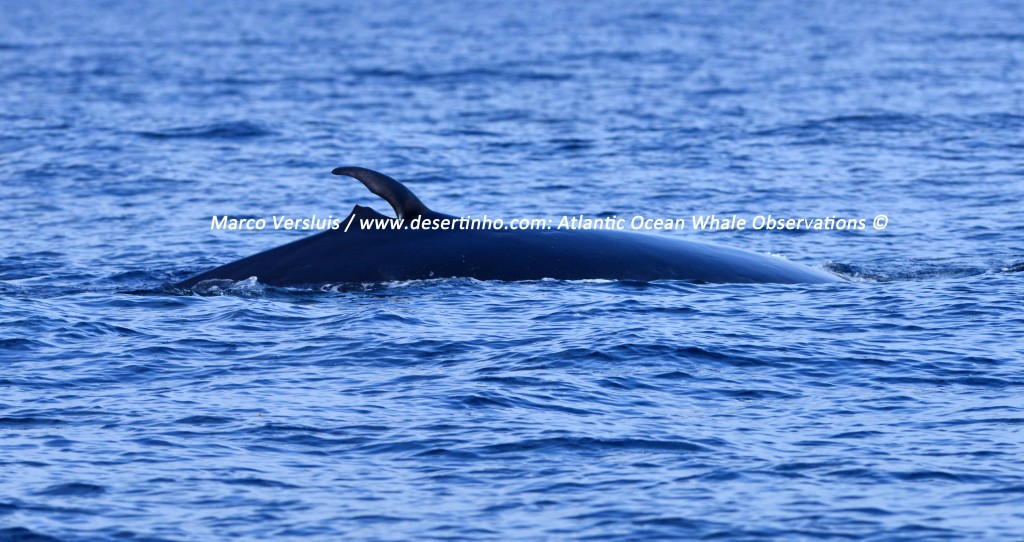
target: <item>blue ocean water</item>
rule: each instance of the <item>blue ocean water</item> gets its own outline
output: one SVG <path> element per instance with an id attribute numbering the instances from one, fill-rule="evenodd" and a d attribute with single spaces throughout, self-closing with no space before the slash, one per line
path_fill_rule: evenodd
<path id="1" fill-rule="evenodd" d="M 1021 2 L 591 2 L 7 2 L 0 14 L 0 540 L 446 539 L 1013 540 L 1024 534 L 1024 12 Z M 309 290 L 240 283 L 219 296 L 178 295 L 160 285 L 309 234 L 301 231 L 210 232 L 210 216 L 345 216 L 355 203 L 388 209 L 357 183 L 328 174 L 338 165 L 368 166 L 404 180 L 436 211 L 511 217 L 736 215 L 889 217 L 885 230 L 662 232 L 781 256 L 852 278 L 839 285 L 716 285 L 603 281 L 510 283 L 452 279 Z"/>

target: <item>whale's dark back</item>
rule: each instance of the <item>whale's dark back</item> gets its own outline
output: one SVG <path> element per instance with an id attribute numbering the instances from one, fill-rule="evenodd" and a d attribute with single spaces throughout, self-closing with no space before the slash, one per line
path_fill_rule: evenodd
<path id="1" fill-rule="evenodd" d="M 415 218 L 453 218 L 429 209 L 410 189 L 391 177 L 362 167 L 338 167 L 332 173 L 356 178 L 373 193 L 386 200 L 403 221 L 403 228 L 362 227 L 363 220 L 387 220 L 382 214 L 357 205 L 345 220 L 345 230 L 330 230 L 202 273 L 175 285 L 187 289 L 203 281 L 218 279 L 242 280 L 253 277 L 269 285 L 321 285 L 331 283 L 358 283 L 456 277 L 506 281 L 552 279 L 688 280 L 705 282 L 758 283 L 818 283 L 839 281 L 838 277 L 778 258 L 716 245 L 620 231 L 549 229 L 527 230 L 482 229 L 415 229 L 410 227 Z"/>
<path id="2" fill-rule="evenodd" d="M 355 226 L 348 231 L 329 231 L 240 260 L 190 278 L 177 286 L 188 288 L 207 279 L 241 280 L 254 276 L 262 283 L 274 285 L 313 285 L 350 282 L 357 283 L 454 277 L 470 277 L 483 280 L 596 279 L 649 280 L 689 280 L 713 283 L 819 283 L 840 281 L 833 275 L 782 259 L 718 245 L 675 239 L 664 236 L 613 231 L 532 230 L 516 231 L 494 230 L 452 230 L 444 231 L 361 229 Z M 365 216 L 380 216 L 369 209 L 354 211 Z"/>

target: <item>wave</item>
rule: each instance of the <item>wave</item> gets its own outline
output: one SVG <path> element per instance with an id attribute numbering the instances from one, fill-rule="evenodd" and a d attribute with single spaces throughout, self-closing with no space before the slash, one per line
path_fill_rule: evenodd
<path id="1" fill-rule="evenodd" d="M 81 482 L 72 482 L 54 485 L 47 488 L 36 493 L 36 495 L 51 496 L 60 496 L 87 497 L 98 496 L 107 492 L 105 487 L 93 484 Z"/>
<path id="2" fill-rule="evenodd" d="M 226 122 L 179 127 L 148 131 L 138 131 L 133 133 L 142 137 L 152 139 L 242 139 L 271 136 L 278 134 L 262 124 L 249 121 L 239 121 L 237 122 Z"/>

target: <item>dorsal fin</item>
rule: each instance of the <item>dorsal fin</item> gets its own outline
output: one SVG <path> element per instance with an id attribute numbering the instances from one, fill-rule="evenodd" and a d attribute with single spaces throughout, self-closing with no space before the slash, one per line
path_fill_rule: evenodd
<path id="1" fill-rule="evenodd" d="M 342 175 L 352 177 L 363 183 L 370 191 L 386 200 L 394 210 L 398 218 L 411 219 L 424 214 L 434 214 L 411 191 L 398 181 L 385 175 L 369 169 L 358 167 L 338 167 L 331 172 L 335 175 Z"/>

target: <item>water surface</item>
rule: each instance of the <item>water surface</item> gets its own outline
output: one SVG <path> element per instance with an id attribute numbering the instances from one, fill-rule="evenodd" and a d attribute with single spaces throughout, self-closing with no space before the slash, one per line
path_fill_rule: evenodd
<path id="1" fill-rule="evenodd" d="M 1024 9 L 1013 2 L 719 3 L 350 3 L 144 2 L 5 5 L 0 26 L 0 540 L 431 539 L 1014 539 L 1024 530 L 1023 238 L 1024 230 Z M 849 232 L 660 232 L 774 254 L 851 277 L 851 283 L 813 286 L 551 281 L 507 283 L 451 279 L 327 289 L 286 289 L 241 282 L 220 296 L 174 295 L 160 285 L 308 234 L 303 232 L 210 232 L 210 216 L 346 215 L 355 203 L 388 209 L 356 182 L 328 174 L 337 165 L 364 165 L 403 179 L 431 207 L 445 213 L 524 217 L 709 214 L 890 217 L 887 229 Z"/>

